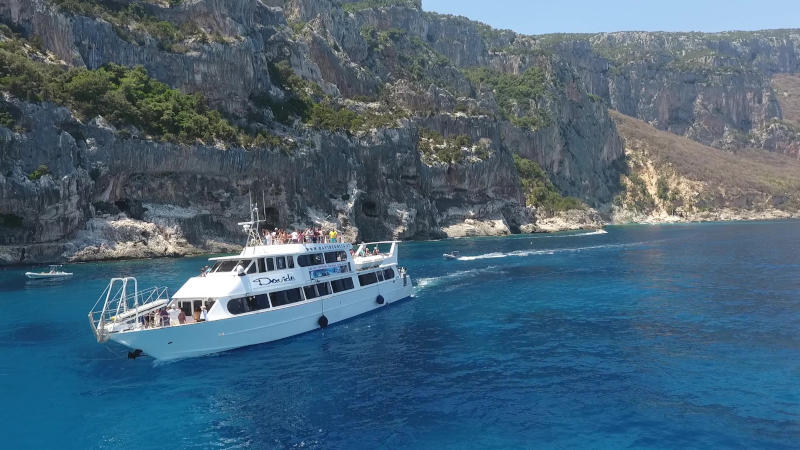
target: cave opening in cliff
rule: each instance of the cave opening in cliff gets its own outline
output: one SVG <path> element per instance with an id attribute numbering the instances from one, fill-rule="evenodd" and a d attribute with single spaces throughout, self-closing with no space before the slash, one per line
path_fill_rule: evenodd
<path id="1" fill-rule="evenodd" d="M 279 212 L 276 208 L 272 207 L 266 207 L 264 210 L 264 228 L 267 229 L 272 230 L 278 227 L 279 219 Z"/>
<path id="2" fill-rule="evenodd" d="M 366 200 L 361 204 L 361 210 L 364 215 L 368 217 L 374 218 L 379 216 L 378 207 L 374 201 Z"/>

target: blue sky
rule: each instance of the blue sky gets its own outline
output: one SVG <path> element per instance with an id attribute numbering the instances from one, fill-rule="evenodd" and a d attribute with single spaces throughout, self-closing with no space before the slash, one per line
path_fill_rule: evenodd
<path id="1" fill-rule="evenodd" d="M 505 28 L 526 34 L 538 34 L 558 32 L 590 32 L 636 30 L 649 31 L 702 31 L 751 30 L 775 28 L 800 28 L 800 0 L 573 0 L 423 0 L 423 10 L 465 16 L 488 24 L 497 28 Z"/>

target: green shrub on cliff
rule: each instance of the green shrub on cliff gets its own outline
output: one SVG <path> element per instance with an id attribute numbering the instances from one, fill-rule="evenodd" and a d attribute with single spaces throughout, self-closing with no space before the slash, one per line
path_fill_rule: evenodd
<path id="1" fill-rule="evenodd" d="M 237 142 L 242 133 L 227 122 L 219 112 L 209 108 L 202 96 L 185 94 L 149 77 L 143 67 L 131 68 L 110 64 L 93 71 L 82 68 L 66 69 L 62 67 L 34 61 L 21 52 L 19 42 L 3 41 L 0 45 L 0 90 L 9 92 L 19 98 L 29 101 L 49 101 L 69 107 L 79 115 L 87 119 L 100 114 L 116 126 L 132 125 L 153 137 L 169 141 L 192 143 L 198 140 L 210 144 L 216 141 Z"/>
<path id="2" fill-rule="evenodd" d="M 553 212 L 584 208 L 584 204 L 579 199 L 561 195 L 549 179 L 546 173 L 539 164 L 534 161 L 519 156 L 515 154 L 513 158 L 526 199 L 526 204 L 548 212 Z"/>
<path id="3" fill-rule="evenodd" d="M 549 126 L 552 122 L 546 112 L 537 106 L 538 101 L 543 100 L 547 92 L 547 80 L 544 71 L 537 67 L 532 67 L 519 75 L 504 73 L 485 68 L 475 68 L 465 70 L 465 76 L 477 87 L 487 87 L 491 89 L 504 117 L 517 126 L 533 130 Z"/>
<path id="4" fill-rule="evenodd" d="M 217 140 L 231 142 L 237 139 L 237 130 L 224 119 L 218 111 L 209 109 L 203 97 L 198 94 L 185 94 L 149 77 L 144 68 L 138 67 L 131 69 L 113 63 L 96 70 L 71 69 L 64 73 L 53 85 L 57 102 L 70 106 L 85 117 L 101 115 L 115 124 L 121 125 L 130 124 L 151 135 L 186 143 L 201 140 L 206 143 L 212 143 Z"/>
<path id="5" fill-rule="evenodd" d="M 253 100 L 257 105 L 270 108 L 276 120 L 289 126 L 297 117 L 309 126 L 331 131 L 353 133 L 370 129 L 388 126 L 395 122 L 400 116 L 390 112 L 360 114 L 334 102 L 332 98 L 325 96 L 320 87 L 315 83 L 304 80 L 293 71 L 288 61 L 284 60 L 269 66 L 270 75 L 273 81 L 282 88 L 286 95 L 281 99 L 275 98 L 267 94 L 254 97 Z"/>
<path id="6" fill-rule="evenodd" d="M 42 177 L 46 175 L 50 174 L 49 168 L 45 165 L 41 165 L 36 169 L 33 172 L 27 176 L 31 180 L 38 180 Z"/>
<path id="7" fill-rule="evenodd" d="M 404 6 L 413 7 L 417 9 L 422 9 L 421 0 L 363 0 L 354 2 L 342 4 L 342 9 L 348 12 L 354 12 L 367 9 L 396 6 Z"/>
<path id="8" fill-rule="evenodd" d="M 203 43 L 224 41 L 215 36 L 210 36 L 204 32 L 192 22 L 187 22 L 179 27 L 168 21 L 158 20 L 148 9 L 146 3 L 153 3 L 147 1 L 137 0 L 126 2 L 110 0 L 49 0 L 63 11 L 73 14 L 100 18 L 110 23 L 118 35 L 126 41 L 142 45 L 146 42 L 145 37 L 149 36 L 156 40 L 162 50 L 180 53 L 187 51 L 186 47 L 183 43 L 192 37 Z M 169 5 L 173 7 L 180 4 L 182 0 L 170 0 Z"/>
<path id="9" fill-rule="evenodd" d="M 14 118 L 9 112 L 4 110 L 0 110 L 0 126 L 8 128 L 13 128 L 17 122 Z"/>
<path id="10" fill-rule="evenodd" d="M 462 164 L 465 160 L 468 153 L 472 152 L 474 157 L 481 160 L 487 160 L 490 156 L 490 152 L 484 145 L 480 144 L 473 150 L 473 142 L 471 137 L 467 135 L 457 135 L 445 138 L 442 134 L 437 131 L 424 128 L 420 128 L 419 133 L 418 148 L 421 153 L 423 162 L 427 164 L 432 164 L 436 162 L 442 162 L 448 164 Z"/>

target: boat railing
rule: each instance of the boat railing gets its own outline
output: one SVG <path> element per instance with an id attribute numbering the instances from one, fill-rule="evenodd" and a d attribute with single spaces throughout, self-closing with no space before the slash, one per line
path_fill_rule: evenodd
<path id="1" fill-rule="evenodd" d="M 355 248 L 353 259 L 357 270 L 359 271 L 377 267 L 384 265 L 397 264 L 397 252 L 399 241 L 381 241 L 379 242 L 361 243 Z M 388 251 L 381 251 L 381 246 L 389 245 Z"/>
<path id="2" fill-rule="evenodd" d="M 140 291 L 138 289 L 138 283 L 135 277 L 126 277 L 124 278 L 112 278 L 100 296 L 88 315 L 90 323 L 98 342 L 103 342 L 107 340 L 110 333 L 136 329 L 142 326 L 144 316 L 154 310 L 166 306 L 169 302 L 168 287 L 154 287 Z"/>

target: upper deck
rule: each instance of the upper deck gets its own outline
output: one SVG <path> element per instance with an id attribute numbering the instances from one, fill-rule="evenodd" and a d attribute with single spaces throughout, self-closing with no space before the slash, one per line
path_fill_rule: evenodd
<path id="1" fill-rule="evenodd" d="M 228 256 L 209 258 L 212 261 L 238 260 L 243 258 L 262 257 L 285 255 L 297 255 L 314 252 L 347 251 L 352 249 L 353 245 L 349 243 L 289 243 L 285 244 L 259 245 L 248 246 L 244 247 L 240 254 Z"/>

